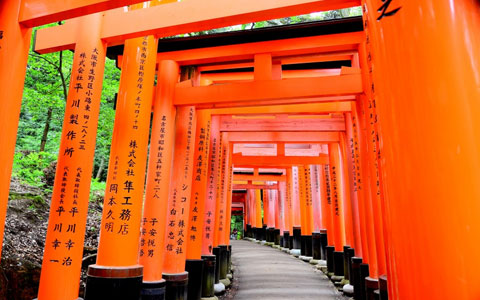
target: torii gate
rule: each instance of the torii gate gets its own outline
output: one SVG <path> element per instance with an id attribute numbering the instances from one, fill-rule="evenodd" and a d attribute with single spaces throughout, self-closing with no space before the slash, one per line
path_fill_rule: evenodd
<path id="1" fill-rule="evenodd" d="M 79 265 L 88 194 L 104 59 L 107 46 L 125 43 L 125 57 L 143 54 L 147 57 L 122 65 L 122 75 L 130 84 L 122 85 L 120 94 L 127 100 L 132 92 L 142 90 L 141 109 L 133 114 L 129 106 L 119 107 L 117 119 L 141 131 L 149 127 L 142 119 L 149 113 L 155 66 L 159 64 L 158 104 L 153 107 L 161 117 L 154 122 L 157 144 L 176 145 L 180 151 L 173 152 L 160 145 L 155 152 L 191 169 L 194 153 L 185 146 L 193 142 L 193 135 L 204 141 L 202 130 L 208 128 L 208 117 L 201 116 L 195 121 L 195 109 L 299 103 L 355 100 L 351 113 L 345 113 L 347 140 L 339 139 L 338 147 L 347 147 L 348 157 L 335 156 L 333 160 L 346 164 L 350 178 L 350 195 L 358 206 L 358 229 L 361 235 L 362 258 L 368 265 L 370 277 L 366 281 L 367 294 L 371 296 L 380 278 L 381 298 L 386 296 L 386 273 L 389 278 L 389 297 L 393 299 L 424 298 L 468 299 L 479 293 L 478 263 L 475 259 L 464 265 L 467 254 L 478 246 L 480 181 L 478 155 L 480 126 L 475 117 L 480 114 L 478 80 L 480 42 L 475 29 L 480 27 L 480 17 L 477 2 L 464 0 L 453 3 L 444 1 L 314 0 L 247 0 L 223 6 L 217 1 L 184 1 L 125 12 L 121 7 L 142 1 L 72 0 L 62 2 L 39 0 L 5 0 L 0 3 L 0 97 L 3 101 L 1 109 L 0 143 L 4 151 L 0 161 L 0 228 L 2 233 L 21 97 L 32 27 L 73 18 L 64 25 L 37 31 L 36 50 L 43 53 L 65 49 L 75 49 L 74 67 L 65 116 L 76 115 L 77 96 L 92 102 L 89 111 L 81 109 L 86 137 L 73 143 L 64 137 L 77 124 L 65 122 L 52 206 L 51 214 L 39 299 L 76 299 L 78 290 Z M 255 44 L 156 53 L 157 38 L 188 32 L 351 6 L 363 5 L 362 29 L 355 33 L 262 42 Z M 129 237 L 109 239 L 109 210 L 105 210 L 99 254 L 104 267 L 118 265 L 130 283 L 120 293 L 139 293 L 143 270 L 137 263 L 135 236 L 128 233 L 141 231 L 140 202 L 130 196 L 139 192 L 141 176 L 122 182 L 122 197 L 105 200 L 133 207 L 129 218 L 126 209 L 120 210 L 124 223 L 114 223 L 119 234 Z M 238 81 L 224 86 L 196 86 L 194 81 L 176 85 L 180 65 L 200 65 L 209 68 L 222 64 L 237 64 L 239 60 L 250 60 L 247 64 L 254 66 L 253 82 Z M 352 69 L 343 69 L 339 75 L 298 78 L 300 71 L 291 78 L 280 80 L 274 59 L 315 61 L 351 54 Z M 122 147 L 113 147 L 112 167 L 134 151 L 138 156 L 135 166 L 124 171 L 139 174 L 146 158 L 144 134 L 138 134 L 139 141 L 124 133 L 115 137 L 116 141 L 129 142 L 127 154 Z M 202 192 L 201 184 L 191 186 L 191 173 L 169 168 L 166 164 L 158 163 L 166 173 L 173 173 L 171 194 L 183 198 Z M 185 282 L 184 268 L 185 248 L 176 240 L 175 255 L 166 255 L 164 271 L 169 282 Z M 152 189 L 161 184 L 168 198 L 169 182 L 149 168 Z M 108 294 L 106 268 L 98 268 L 99 289 Z M 120 192 L 118 174 L 111 171 L 108 194 Z M 190 201 L 175 203 L 169 201 L 166 209 L 189 211 Z M 103 298 L 91 278 L 87 299 Z M 141 67 L 149 69 L 142 76 L 145 88 L 134 85 Z M 54 257 L 59 232 L 64 247 L 59 258 Z M 82 63 L 88 66 L 89 77 L 80 80 Z M 337 183 L 336 172 L 327 169 L 332 187 Z M 175 115 L 187 123 L 178 122 L 175 130 L 181 138 L 173 139 Z M 457 268 L 455 280 L 446 274 L 451 265 Z M 182 219 L 169 215 L 165 222 L 181 223 Z M 144 222 L 143 227 L 157 225 L 152 216 Z M 62 205 L 64 199 L 74 199 L 67 211 Z M 121 257 L 113 255 L 116 248 L 126 249 Z M 63 180 L 81 188 L 62 187 Z M 329 242 L 341 254 L 338 241 Z M 361 281 L 354 289 L 358 293 L 365 285 Z M 343 153 L 334 145 L 329 153 Z M 224 80 L 208 75 L 206 81 Z M 146 273 L 159 282 L 159 274 Z M 332 229 L 339 230 L 343 224 L 337 223 Z M 69 214 L 65 222 L 54 223 Z M 175 225 L 174 234 L 179 234 L 181 229 Z M 447 256 L 450 264 L 440 264 Z M 136 45 L 143 52 L 133 53 Z M 436 273 L 436 281 L 428 280 Z M 461 205 L 451 199 L 461 199 Z M 161 137 L 162 128 L 168 133 Z M 239 54 L 246 49 L 252 52 Z"/>

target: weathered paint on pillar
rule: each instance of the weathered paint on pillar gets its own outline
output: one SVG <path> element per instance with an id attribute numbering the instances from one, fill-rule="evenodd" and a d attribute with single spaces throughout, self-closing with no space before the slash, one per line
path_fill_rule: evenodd
<path id="1" fill-rule="evenodd" d="M 196 114 L 194 106 L 183 106 L 177 108 L 175 124 L 175 147 L 173 165 L 174 166 L 170 184 L 170 189 L 168 201 L 164 259 L 164 273 L 171 274 L 177 274 L 185 271 L 186 249 L 186 245 L 188 238 L 189 214 L 192 182 L 194 145 L 195 145 Z"/>
<path id="2" fill-rule="evenodd" d="M 207 193 L 208 173 L 208 166 L 211 120 L 210 111 L 206 110 L 197 111 L 197 117 L 194 159 L 193 165 L 194 167 L 192 181 L 192 190 L 190 210 L 187 250 L 187 259 L 201 259 L 202 251 L 202 243 L 203 229 L 205 217 L 205 209 Z"/>
<path id="3" fill-rule="evenodd" d="M 2 126 L 0 126 L 0 147 L 2 150 L 2 155 L 0 155 L 0 239 L 3 244 L 3 239 L 5 222 L 11 175 L 21 106 L 24 83 L 31 37 L 31 29 L 21 26 L 18 22 L 19 14 L 22 1 L 18 0 L 2 0 L 0 4 L 0 99 L 2 99 L 2 104 L 0 108 L 0 120 L 2 120 Z"/>
<path id="4" fill-rule="evenodd" d="M 166 224 L 166 219 L 170 180 L 173 158 L 173 148 L 175 136 L 175 130 L 174 126 L 176 109 L 173 105 L 174 88 L 178 80 L 179 72 L 179 68 L 177 63 L 173 61 L 160 61 L 158 69 L 156 95 L 153 106 L 153 118 L 146 186 L 145 201 L 143 213 L 140 246 L 139 263 L 144 266 L 143 282 L 154 282 L 162 280 L 164 252 L 164 240 Z"/>
<path id="5" fill-rule="evenodd" d="M 207 191 L 205 203 L 204 216 L 202 246 L 202 255 L 211 255 L 214 247 L 214 237 L 216 209 L 219 161 L 220 145 L 219 116 L 212 116 L 211 122 L 209 149 L 208 179 L 207 180 Z"/>
<path id="6" fill-rule="evenodd" d="M 381 170 L 385 191 L 385 219 L 387 223 L 389 254 L 389 299 L 474 299 L 480 294 L 480 262 L 475 256 L 479 245 L 480 227 L 479 222 L 480 200 L 480 123 L 478 119 L 480 112 L 480 41 L 478 33 L 480 26 L 479 1 L 396 1 L 385 4 L 380 1 L 367 1 L 366 19 L 372 51 L 371 55 L 374 71 L 377 110 L 382 132 L 385 137 L 381 142 Z M 435 280 L 428 280 L 434 274 Z M 448 263 L 443 263 L 447 257 Z"/>
<path id="7" fill-rule="evenodd" d="M 335 251 L 342 252 L 345 244 L 345 228 L 343 207 L 341 191 L 341 184 L 340 180 L 341 174 L 340 174 L 342 166 L 341 163 L 341 156 L 340 147 L 338 143 L 333 143 L 329 145 L 330 164 L 331 192 L 332 204 L 331 204 L 333 232 Z"/>
<path id="8" fill-rule="evenodd" d="M 157 41 L 154 36 L 131 39 L 126 41 L 122 66 L 122 70 L 111 149 L 108 175 L 107 180 L 97 259 L 97 265 L 111 267 L 138 265 L 138 256 L 140 236 L 140 226 L 142 213 L 146 163 L 149 135 L 151 109 L 153 96 L 153 87 L 155 73 Z"/>
<path id="9" fill-rule="evenodd" d="M 50 210 L 49 222 L 47 231 L 38 299 L 77 299 L 78 295 L 87 214 L 94 154 L 102 87 L 106 50 L 106 45 L 100 41 L 100 32 L 102 21 L 102 14 L 96 14 L 81 18 L 74 58 L 70 85 L 63 122 L 62 135 Z"/>

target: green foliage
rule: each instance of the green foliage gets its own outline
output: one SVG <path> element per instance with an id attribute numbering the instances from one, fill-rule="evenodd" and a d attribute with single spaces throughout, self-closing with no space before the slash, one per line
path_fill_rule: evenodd
<path id="1" fill-rule="evenodd" d="M 91 182 L 90 195 L 90 200 L 93 201 L 97 200 L 101 200 L 103 194 L 104 194 L 106 187 L 106 182 L 102 181 L 100 181 L 97 179 L 93 178 Z"/>
<path id="2" fill-rule="evenodd" d="M 17 152 L 15 154 L 13 168 L 13 176 L 19 179 L 23 183 L 33 186 L 43 186 L 43 182 L 42 179 L 44 175 L 43 170 L 46 168 L 56 159 L 56 155 L 51 153 L 45 152 L 33 152 L 29 153 L 25 152 Z"/>
<path id="3" fill-rule="evenodd" d="M 231 231 L 233 234 L 233 230 L 236 229 L 237 231 L 237 239 L 241 239 L 243 236 L 243 216 L 241 215 L 232 215 L 231 218 Z"/>

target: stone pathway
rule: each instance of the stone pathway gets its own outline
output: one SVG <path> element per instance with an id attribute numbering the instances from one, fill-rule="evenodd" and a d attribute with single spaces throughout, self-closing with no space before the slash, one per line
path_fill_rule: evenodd
<path id="1" fill-rule="evenodd" d="M 266 246 L 257 244 L 253 242 L 243 240 L 241 241 L 232 241 L 233 254 L 232 259 L 235 266 L 235 276 L 238 281 L 238 290 L 234 298 L 238 300 L 251 300 L 260 299 L 264 300 L 277 299 L 312 299 L 329 300 L 334 299 L 343 300 L 348 299 L 337 292 L 333 285 L 325 275 L 320 271 L 316 270 L 313 266 L 279 250 Z"/>

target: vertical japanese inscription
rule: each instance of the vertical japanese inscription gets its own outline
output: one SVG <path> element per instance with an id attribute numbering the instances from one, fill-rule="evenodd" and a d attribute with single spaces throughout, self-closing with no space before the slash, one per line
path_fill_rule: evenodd
<path id="1" fill-rule="evenodd" d="M 81 253 L 83 249 L 83 235 L 82 224 L 87 213 L 88 205 L 83 204 L 88 198 L 89 181 L 91 176 L 90 172 L 84 170 L 85 159 L 92 159 L 93 151 L 95 147 L 95 139 L 99 106 L 100 92 L 93 86 L 96 80 L 97 73 L 103 76 L 103 70 L 98 69 L 103 66 L 103 57 L 99 60 L 99 49 L 94 48 L 89 51 L 78 52 L 70 86 L 70 92 L 66 107 L 59 158 L 51 209 L 55 217 L 51 219 L 53 223 L 49 225 L 49 234 L 46 247 L 50 247 L 53 251 L 46 251 L 44 261 L 49 263 L 67 267 L 81 263 L 81 256 L 74 255 L 73 252 Z"/>
<path id="2" fill-rule="evenodd" d="M 182 167 L 174 171 L 172 182 L 172 187 L 169 198 L 169 205 L 167 213 L 167 222 L 165 246 L 166 254 L 167 258 L 165 262 L 167 265 L 175 263 L 167 260 L 172 257 L 171 255 L 184 257 L 186 253 L 185 248 L 188 236 L 188 224 L 189 206 L 191 195 L 191 189 L 193 150 L 193 133 L 195 130 L 195 107 L 182 107 L 177 109 L 177 119 L 176 123 L 177 129 L 176 134 L 175 151 L 174 166 L 180 166 Z M 172 270 L 167 267 L 165 272 L 171 272 Z M 182 122 L 187 123 L 186 127 Z M 175 271 L 181 271 L 176 269 Z"/>

